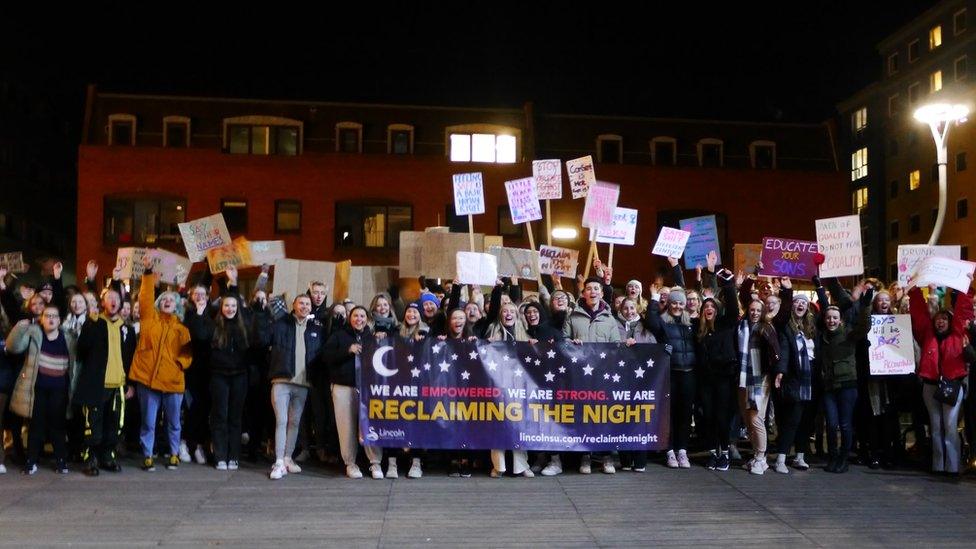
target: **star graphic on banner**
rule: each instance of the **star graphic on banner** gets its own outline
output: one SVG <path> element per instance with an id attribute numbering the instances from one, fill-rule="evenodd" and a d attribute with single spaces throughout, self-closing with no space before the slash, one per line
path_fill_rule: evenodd
<path id="1" fill-rule="evenodd" d="M 496 371 L 497 369 L 497 363 L 493 361 L 492 361 L 488 363 L 488 367 L 489 371 Z"/>
<path id="2" fill-rule="evenodd" d="M 652 367 L 654 366 L 654 362 L 653 359 L 649 358 L 646 363 L 648 367 Z"/>
<path id="3" fill-rule="evenodd" d="M 506 355 L 502 357 L 504 361 L 509 361 L 510 359 L 510 357 Z"/>
<path id="4" fill-rule="evenodd" d="M 584 375 L 592 375 L 594 368 L 587 364 L 583 369 L 584 373 Z M 560 369 L 560 373 L 564 373 L 565 368 L 561 367 Z"/>
<path id="5" fill-rule="evenodd" d="M 423 365 L 424 369 L 424 370 L 428 371 L 431 369 L 431 365 L 430 363 L 426 363 Z"/>
<path id="6" fill-rule="evenodd" d="M 575 364 L 578 360 L 577 357 L 572 357 L 571 360 L 571 362 Z"/>
<path id="7" fill-rule="evenodd" d="M 637 378 L 643 378 L 644 376 L 645 370 L 639 367 L 635 370 L 634 370 L 636 379 Z"/>
<path id="8" fill-rule="evenodd" d="M 604 375 L 604 379 L 607 380 L 611 379 L 610 378 L 610 374 L 609 373 L 605 373 Z"/>
<path id="9" fill-rule="evenodd" d="M 418 378 L 420 374 L 420 370 L 416 367 L 412 369 L 411 372 L 413 378 Z"/>
<path id="10" fill-rule="evenodd" d="M 480 351 L 481 354 L 487 354 L 488 349 L 486 348 L 481 348 Z"/>
<path id="11" fill-rule="evenodd" d="M 625 362 L 622 360 L 618 362 L 618 366 L 622 367 L 625 366 Z"/>
<path id="12" fill-rule="evenodd" d="M 464 380 L 468 380 L 470 376 L 470 373 L 466 371 L 463 371 L 461 374 L 462 379 Z"/>
<path id="13" fill-rule="evenodd" d="M 555 358 L 556 354 L 555 351 L 550 349 L 547 353 L 547 357 L 551 359 L 554 358 Z"/>
<path id="14" fill-rule="evenodd" d="M 438 365 L 440 368 L 442 373 L 443 372 L 448 372 L 449 370 L 450 365 L 447 361 L 443 361 Z"/>
<path id="15" fill-rule="evenodd" d="M 517 368 L 514 372 L 514 375 L 518 377 L 521 377 L 523 373 L 523 371 L 522 370 Z"/>
<path id="16" fill-rule="evenodd" d="M 458 355 L 456 354 L 452 354 L 451 356 L 451 360 L 454 361 L 456 361 L 458 359 Z"/>
<path id="17" fill-rule="evenodd" d="M 527 364 L 530 364 L 532 362 L 532 358 L 530 356 L 526 356 L 525 359 L 524 359 Z"/>
<path id="18" fill-rule="evenodd" d="M 554 374 L 550 371 L 545 374 L 545 377 L 547 382 L 551 382 L 554 380 L 555 376 L 555 374 Z"/>
<path id="19" fill-rule="evenodd" d="M 433 353 L 439 353 L 441 349 L 441 344 L 435 344 L 431 349 Z"/>
<path id="20" fill-rule="evenodd" d="M 412 355 L 408 355 L 407 357 L 407 361 L 412 363 L 414 360 L 414 356 Z"/>
<path id="21" fill-rule="evenodd" d="M 537 359 L 534 361 L 534 365 L 537 366 L 539 366 L 541 363 L 541 361 Z"/>
<path id="22" fill-rule="evenodd" d="M 600 357 L 601 359 L 605 359 L 607 355 L 606 354 L 605 352 L 601 352 Z"/>
<path id="23" fill-rule="evenodd" d="M 478 358 L 478 352 L 474 351 L 473 350 L 470 354 L 469 352 L 469 357 L 472 361 L 473 360 Z"/>
<path id="24" fill-rule="evenodd" d="M 619 382 L 620 378 L 619 374 L 614 374 L 612 377 L 612 378 L 615 383 L 618 382 Z"/>

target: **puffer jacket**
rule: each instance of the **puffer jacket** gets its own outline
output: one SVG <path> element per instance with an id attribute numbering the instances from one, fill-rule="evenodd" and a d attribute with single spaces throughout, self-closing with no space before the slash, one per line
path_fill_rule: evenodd
<path id="1" fill-rule="evenodd" d="M 569 339 L 578 339 L 584 342 L 620 342 L 620 332 L 615 318 L 611 315 L 609 306 L 604 301 L 600 301 L 597 310 L 593 312 L 589 311 L 585 305 L 578 306 L 568 317 L 563 329 L 563 334 Z"/>
<path id="2" fill-rule="evenodd" d="M 168 393 L 182 393 L 185 389 L 184 371 L 191 365 L 192 354 L 190 333 L 177 316 L 158 312 L 155 307 L 154 298 L 154 291 L 157 275 L 153 273 L 146 273 L 143 277 L 139 293 L 140 318 L 141 328 L 135 354 L 128 378 L 153 390 Z"/>
<path id="3" fill-rule="evenodd" d="M 870 307 L 863 307 L 853 326 L 843 325 L 833 332 L 828 331 L 821 321 L 816 342 L 816 349 L 821 352 L 820 365 L 822 371 L 825 390 L 831 391 L 844 388 L 857 387 L 857 377 L 856 353 L 858 341 L 866 336 L 870 328 Z"/>
<path id="4" fill-rule="evenodd" d="M 971 293 L 956 292 L 956 301 L 948 335 L 942 338 L 936 336 L 932 319 L 920 290 L 916 287 L 909 290 L 909 304 L 914 336 L 921 348 L 922 355 L 919 363 L 918 376 L 926 381 L 938 381 L 940 376 L 950 380 L 962 379 L 968 372 L 963 353 L 965 347 L 966 323 L 974 318 L 973 299 Z"/>
<path id="5" fill-rule="evenodd" d="M 672 318 L 665 318 L 669 313 L 654 314 L 653 311 L 659 310 L 659 302 L 654 299 L 649 307 L 649 312 L 645 317 L 646 326 L 654 335 L 659 343 L 670 345 L 670 364 L 673 371 L 689 372 L 694 370 L 697 363 L 696 343 L 695 332 L 693 324 L 684 324 L 677 322 Z"/>
<path id="6" fill-rule="evenodd" d="M 40 325 L 23 322 L 19 322 L 11 330 L 6 340 L 6 347 L 8 352 L 16 354 L 25 353 L 25 360 L 11 395 L 10 410 L 20 416 L 26 418 L 31 418 L 34 405 L 34 389 L 38 374 L 38 367 L 37 363 L 44 334 Z M 61 330 L 65 337 L 69 353 L 69 360 L 67 372 L 69 387 L 71 382 L 70 376 L 76 369 L 76 347 L 77 339 L 72 331 Z"/>

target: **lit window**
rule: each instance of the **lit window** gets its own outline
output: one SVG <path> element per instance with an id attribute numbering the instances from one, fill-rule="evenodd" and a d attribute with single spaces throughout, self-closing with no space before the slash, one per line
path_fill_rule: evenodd
<path id="1" fill-rule="evenodd" d="M 185 222 L 185 201 L 181 199 L 126 199 L 106 198 L 104 205 L 103 230 L 105 245 L 139 245 L 150 244 L 157 245 L 164 242 L 177 243 L 179 239 L 178 223 Z"/>
<path id="2" fill-rule="evenodd" d="M 775 169 L 776 165 L 776 146 L 775 142 L 763 140 L 751 142 L 749 148 L 752 167 L 756 169 Z"/>
<path id="3" fill-rule="evenodd" d="M 704 167 L 723 167 L 724 161 L 723 148 L 724 144 L 722 140 L 711 138 L 700 139 L 697 145 L 699 166 Z"/>
<path id="4" fill-rule="evenodd" d="M 113 145 L 134 146 L 136 134 L 136 119 L 134 115 L 126 114 L 113 114 L 108 117 L 109 122 L 108 129 L 108 144 Z"/>
<path id="5" fill-rule="evenodd" d="M 451 161 L 466 162 L 471 161 L 471 136 L 462 134 L 451 134 L 450 139 L 451 146 L 450 153 L 450 157 Z"/>
<path id="6" fill-rule="evenodd" d="M 451 150 L 450 156 L 452 161 L 465 161 L 501 163 L 514 163 L 517 159 L 517 140 L 515 136 L 509 135 L 500 135 L 475 133 L 475 134 L 450 134 Z"/>
<path id="7" fill-rule="evenodd" d="M 967 77 L 968 69 L 968 60 L 967 56 L 963 55 L 955 60 L 954 65 L 954 77 L 957 82 L 963 80 Z"/>
<path id="8" fill-rule="evenodd" d="M 918 189 L 920 185 L 920 170 L 915 170 L 909 173 L 909 189 L 914 190 Z"/>
<path id="9" fill-rule="evenodd" d="M 894 116 L 898 113 L 899 109 L 899 98 L 898 93 L 888 97 L 888 113 L 889 117 Z"/>
<path id="10" fill-rule="evenodd" d="M 190 118 L 182 116 L 166 116 L 163 120 L 163 147 L 178 148 L 189 147 L 190 143 Z"/>
<path id="11" fill-rule="evenodd" d="M 225 223 L 230 233 L 247 233 L 247 201 L 242 199 L 221 199 L 221 213 L 224 217 Z"/>
<path id="12" fill-rule="evenodd" d="M 868 205 L 868 187 L 862 187 L 855 190 L 852 195 L 853 201 L 852 208 L 853 206 L 853 213 L 860 214 Z"/>
<path id="13" fill-rule="evenodd" d="M 966 18 L 966 9 L 964 8 L 955 13 L 953 17 L 953 21 L 954 35 L 958 35 L 966 30 L 967 23 Z"/>
<path id="14" fill-rule="evenodd" d="M 651 150 L 652 164 L 657 165 L 664 165 L 671 166 L 676 165 L 676 139 L 672 137 L 654 137 L 651 141 Z"/>
<path id="15" fill-rule="evenodd" d="M 964 219 L 968 217 L 968 199 L 964 198 L 957 201 L 956 208 L 956 219 Z"/>
<path id="16" fill-rule="evenodd" d="M 472 134 L 472 161 L 479 162 L 495 162 L 496 157 L 495 142 L 495 136 L 491 134 Z"/>
<path id="17" fill-rule="evenodd" d="M 855 135 L 861 133 L 866 128 L 867 122 L 867 111 L 866 107 L 863 107 L 852 113 L 852 131 Z"/>
<path id="18" fill-rule="evenodd" d="M 299 233 L 301 230 L 301 203 L 296 200 L 275 200 L 275 233 Z"/>
<path id="19" fill-rule="evenodd" d="M 920 83 L 916 82 L 908 86 L 908 91 L 909 105 L 913 105 L 917 102 L 920 91 Z"/>
<path id="20" fill-rule="evenodd" d="M 854 181 L 862 178 L 868 176 L 868 153 L 867 148 L 862 148 L 852 153 L 852 157 L 851 180 Z"/>
<path id="21" fill-rule="evenodd" d="M 336 152 L 349 153 L 362 153 L 362 124 L 354 122 L 340 122 L 336 124 L 335 133 L 336 144 L 335 148 Z"/>
<path id="22" fill-rule="evenodd" d="M 887 62 L 888 74 L 894 74 L 898 72 L 899 64 L 898 53 L 894 53 L 889 56 Z"/>
<path id="23" fill-rule="evenodd" d="M 604 163 L 622 163 L 622 137 L 618 135 L 601 135 L 597 137 L 597 162 Z"/>
<path id="24" fill-rule="evenodd" d="M 515 163 L 517 160 L 517 142 L 515 137 L 511 135 L 499 135 L 496 139 L 496 161 L 500 163 Z"/>
<path id="25" fill-rule="evenodd" d="M 938 70 L 930 74 L 930 93 L 939 92 L 942 88 L 942 70 Z"/>
<path id="26" fill-rule="evenodd" d="M 335 231 L 336 248 L 398 248 L 400 231 L 412 231 L 412 207 L 408 205 L 366 204 L 359 203 L 336 202 Z"/>
<path id="27" fill-rule="evenodd" d="M 942 45 L 942 34 L 941 25 L 938 25 L 930 29 L 929 34 L 929 49 L 930 51 L 935 49 Z"/>
<path id="28" fill-rule="evenodd" d="M 908 44 L 908 60 L 910 64 L 918 60 L 919 56 L 919 40 L 917 39 Z"/>

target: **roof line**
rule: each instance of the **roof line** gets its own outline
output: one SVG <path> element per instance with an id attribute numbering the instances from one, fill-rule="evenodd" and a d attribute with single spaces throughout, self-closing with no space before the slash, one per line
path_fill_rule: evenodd
<path id="1" fill-rule="evenodd" d="M 678 118 L 646 117 L 632 116 L 610 115 L 566 114 L 552 113 L 554 114 L 540 114 L 539 118 L 570 118 L 597 119 L 601 120 L 612 119 L 654 122 L 671 122 L 713 124 L 744 125 L 754 125 L 784 127 L 813 128 L 820 128 L 824 123 L 799 123 L 777 122 L 751 121 L 702 119 Z"/>

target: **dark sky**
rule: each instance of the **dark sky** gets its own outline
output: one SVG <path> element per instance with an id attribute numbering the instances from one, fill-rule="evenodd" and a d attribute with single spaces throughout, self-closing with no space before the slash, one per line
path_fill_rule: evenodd
<path id="1" fill-rule="evenodd" d="M 478 2 L 475 8 L 457 8 L 460 3 L 420 2 L 360 3 L 357 12 L 326 10 L 291 9 L 288 2 L 262 3 L 259 9 L 228 3 L 219 11 L 203 13 L 197 5 L 180 8 L 167 2 L 132 8 L 133 2 L 102 5 L 71 13 L 51 8 L 52 13 L 0 13 L 0 70 L 7 70 L 55 96 L 80 119 L 84 85 L 90 81 L 109 91 L 249 97 L 516 107 L 532 99 L 540 111 L 815 122 L 834 115 L 834 104 L 877 77 L 881 65 L 875 43 L 935 3 L 888 0 L 884 2 L 723 2 L 724 8 L 708 2 L 591 2 L 588 9 L 572 8 L 569 2 Z"/>

